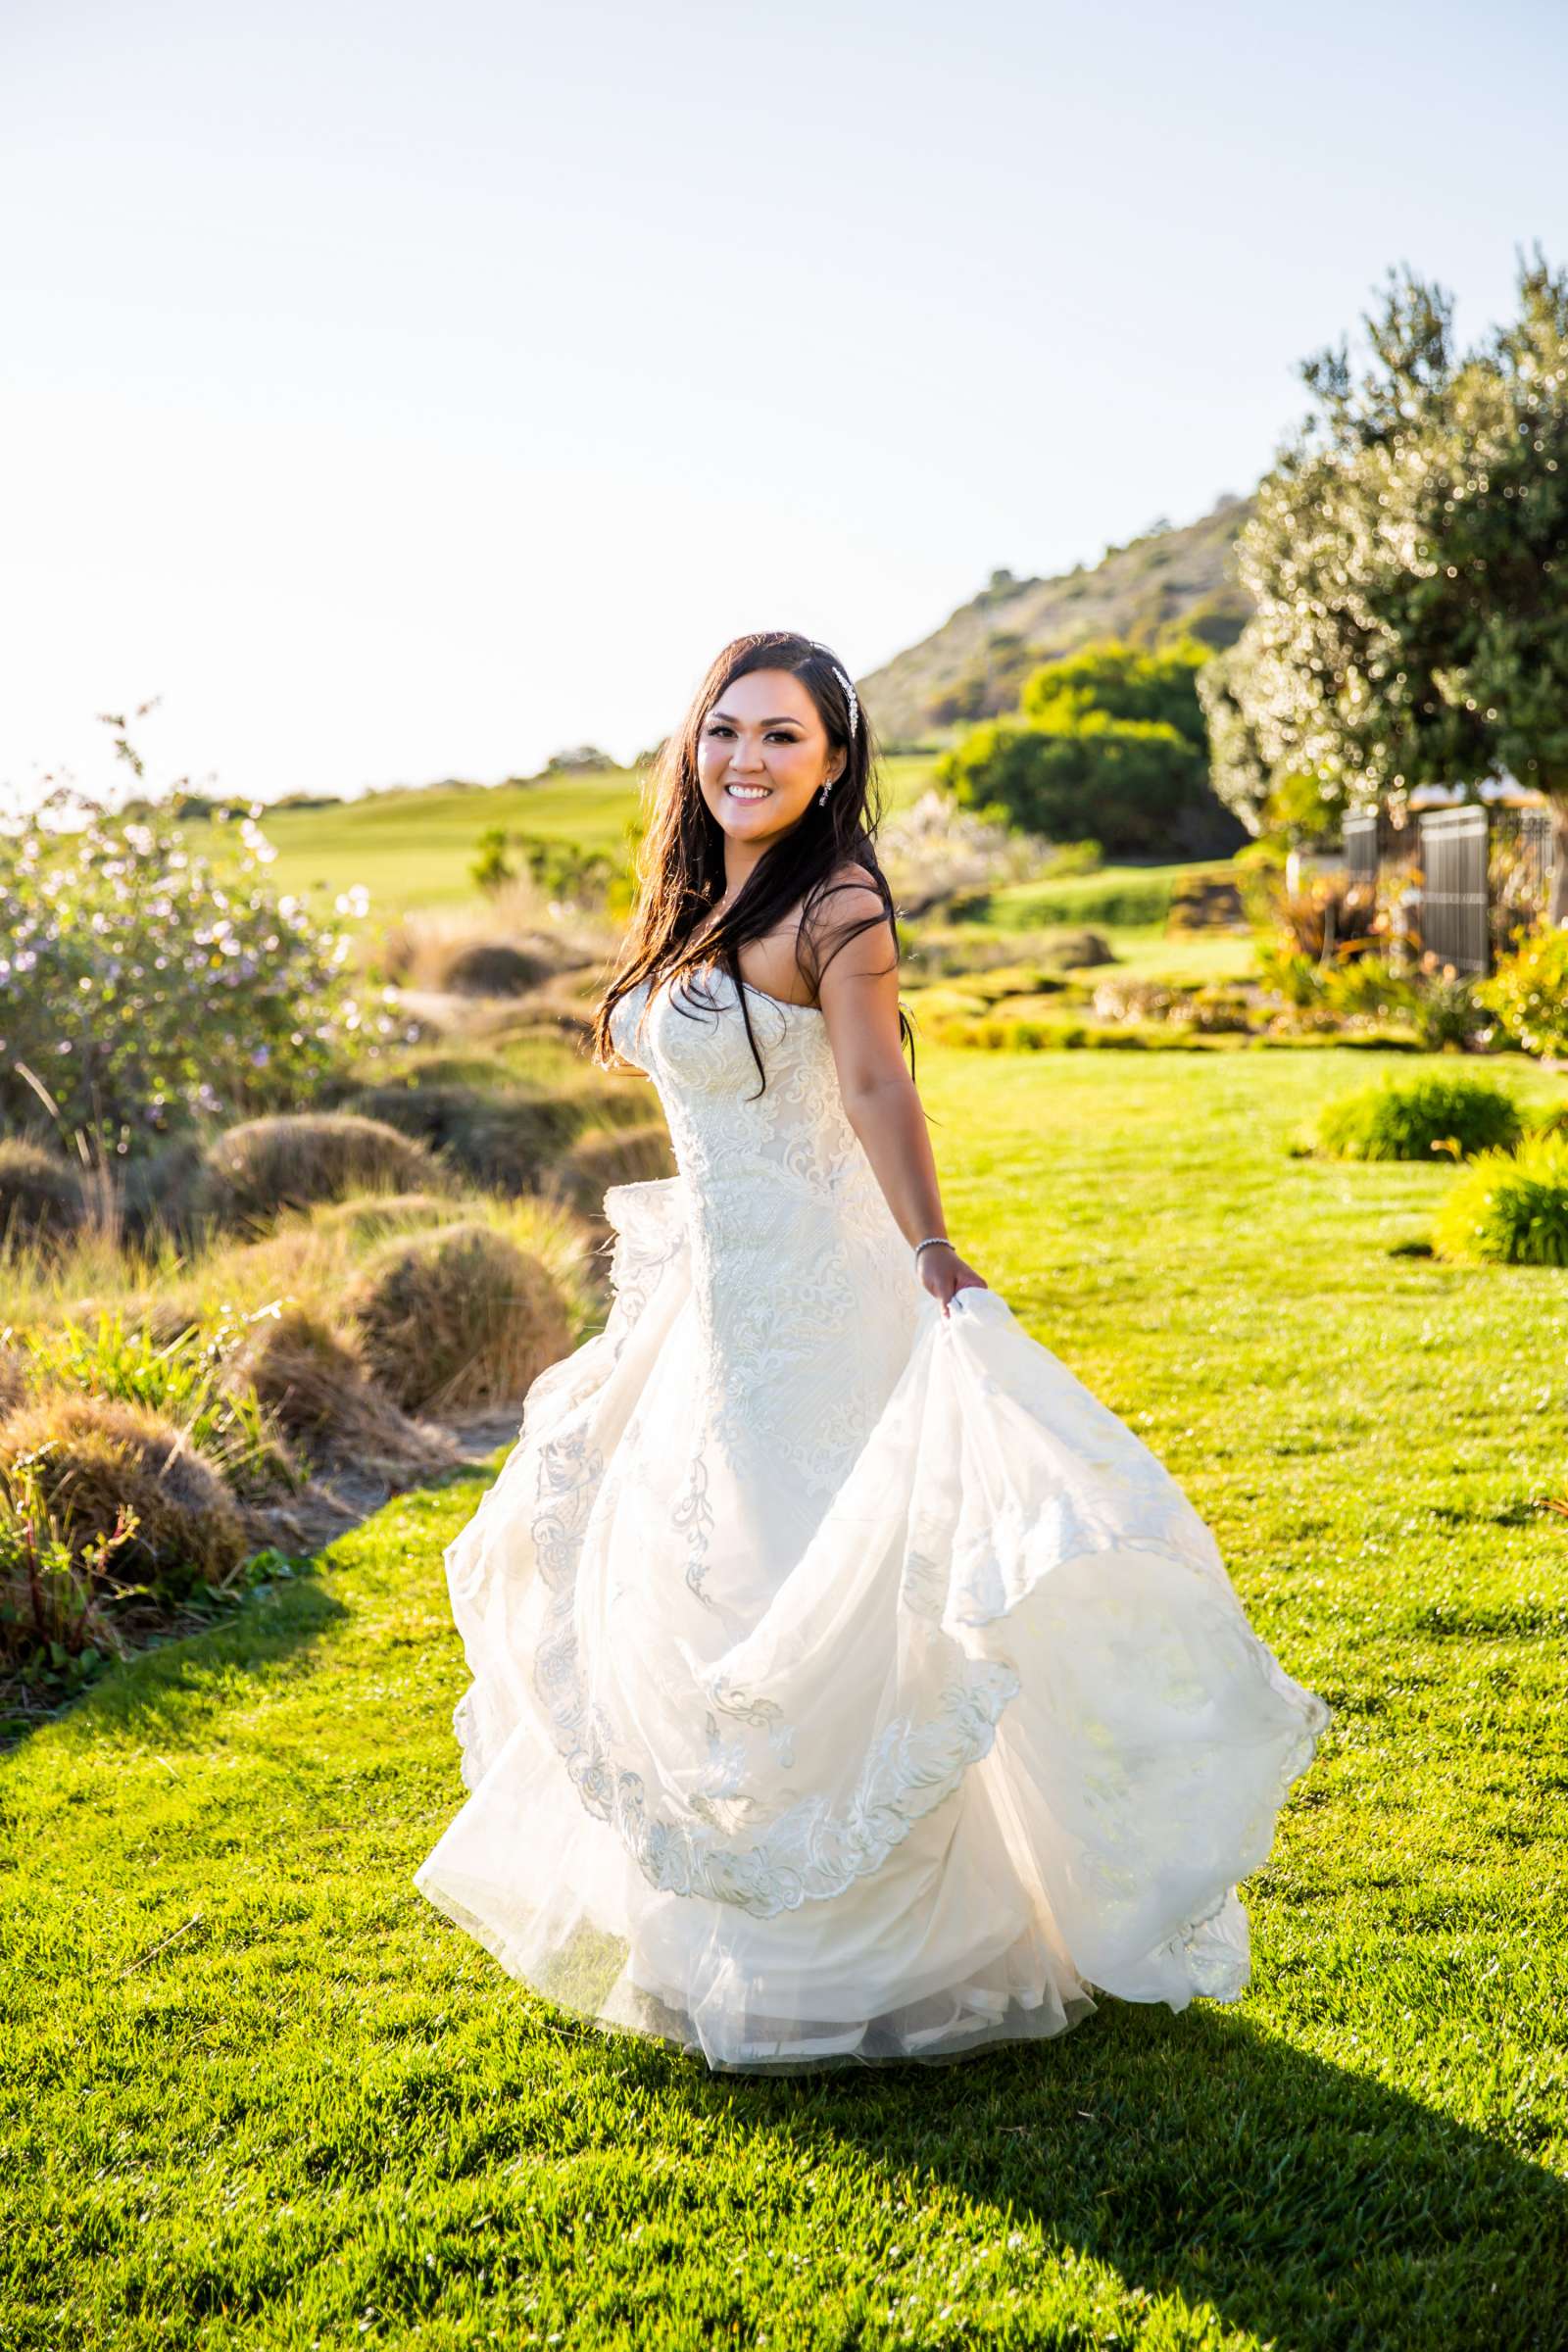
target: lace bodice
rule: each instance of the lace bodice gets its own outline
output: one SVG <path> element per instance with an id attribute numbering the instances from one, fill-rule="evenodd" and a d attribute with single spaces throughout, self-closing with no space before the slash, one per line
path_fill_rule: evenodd
<path id="1" fill-rule="evenodd" d="M 650 1075 L 660 1093 L 681 1170 L 694 1183 L 723 1177 L 759 1162 L 819 1196 L 828 1194 L 864 1155 L 844 1109 L 825 1020 L 819 1011 L 745 986 L 753 1031 L 768 1076 L 764 1092 L 748 1040 L 735 984 L 721 967 L 712 967 L 696 989 L 641 984 L 617 1005 L 611 1027 L 618 1051 Z"/>
<path id="2" fill-rule="evenodd" d="M 749 1446 L 788 1462 L 803 1486 L 822 1495 L 833 1491 L 867 1434 L 907 1353 L 922 1292 L 903 1235 L 844 1105 L 823 1014 L 746 986 L 752 1024 L 767 1081 L 764 1089 L 748 1041 L 735 983 L 721 967 L 711 967 L 697 989 L 641 983 L 616 1005 L 611 1032 L 618 1052 L 652 1077 L 665 1114 L 685 1192 L 693 1292 L 712 1369 L 716 1434 L 735 1459 Z"/>

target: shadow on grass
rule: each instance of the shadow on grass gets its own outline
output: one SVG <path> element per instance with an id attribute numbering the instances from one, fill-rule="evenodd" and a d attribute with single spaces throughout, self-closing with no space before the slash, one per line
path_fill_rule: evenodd
<path id="1" fill-rule="evenodd" d="M 331 1568 L 328 1545 L 296 1577 L 250 1592 L 227 1615 L 173 1629 L 113 1664 L 88 1686 L 46 1710 L 8 1713 L 0 1722 L 0 1755 L 14 1750 L 46 1725 L 82 1718 L 99 1728 L 129 1730 L 184 1740 L 193 1720 L 205 1709 L 229 1704 L 217 1688 L 214 1671 L 227 1664 L 248 1672 L 312 1648 L 319 1637 L 348 1613 L 325 1584 Z"/>
<path id="2" fill-rule="evenodd" d="M 337 1527 L 307 1554 L 293 1575 L 250 1590 L 223 1612 L 197 1618 L 188 1616 L 135 1640 L 126 1656 L 110 1664 L 94 1682 L 49 1705 L 36 1705 L 14 1680 L 0 1688 L 0 1757 L 46 1725 L 87 1713 L 100 1723 L 147 1728 L 162 1720 L 162 1712 L 194 1687 L 206 1687 L 213 1664 L 226 1657 L 246 1666 L 266 1664 L 312 1642 L 346 1611 L 327 1592 L 325 1580 L 353 1558 L 335 1556 L 386 1508 L 448 1489 L 472 1487 L 471 1510 L 498 1474 L 511 1447 L 497 1441 L 483 1456 L 457 1462 L 376 1500 L 358 1520 Z"/>
<path id="3" fill-rule="evenodd" d="M 850 2148 L 921 2193 L 936 2184 L 996 2209 L 999 2230 L 1034 2220 L 1054 2250 L 1106 2263 L 1129 2287 L 1211 2305 L 1228 2327 L 1246 2329 L 1279 2352 L 1417 2346 L 1440 2352 L 1551 2352 L 1568 2341 L 1568 2188 L 1525 2155 L 1378 2082 L 1292 2048 L 1238 2015 L 1197 2003 L 1181 2016 L 1102 1998 L 1101 2011 L 1056 2042 L 993 2051 L 943 2071 L 908 2068 L 747 2089 L 756 2126 L 809 2145 L 820 2162 L 826 2141 Z M 738 2096 L 712 2082 L 696 2093 L 705 2102 Z"/>

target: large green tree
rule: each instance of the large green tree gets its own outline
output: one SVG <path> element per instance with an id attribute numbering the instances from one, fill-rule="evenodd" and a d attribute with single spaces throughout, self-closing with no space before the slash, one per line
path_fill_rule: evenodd
<path id="1" fill-rule="evenodd" d="M 1518 318 L 1464 354 L 1454 348 L 1451 296 L 1408 271 L 1391 272 L 1379 308 L 1364 320 L 1369 356 L 1357 373 L 1344 345 L 1302 365 L 1313 407 L 1260 487 L 1253 515 L 1238 539 L 1238 565 L 1257 610 L 1236 646 L 1200 673 L 1199 693 L 1210 722 L 1216 791 L 1254 832 L 1314 797 L 1330 818 L 1383 796 L 1396 805 L 1418 783 L 1473 784 L 1508 771 L 1541 785 L 1552 804 L 1558 852 L 1554 916 L 1568 915 L 1568 273 L 1551 270 L 1539 251 L 1518 267 Z"/>
<path id="2" fill-rule="evenodd" d="M 1190 637 L 1178 639 L 1155 652 L 1142 650 L 1117 639 L 1099 640 L 1035 669 L 1024 685 L 1020 700 L 1024 714 L 1063 727 L 1096 711 L 1113 719 L 1172 726 L 1202 754 L 1207 750 L 1204 717 L 1195 679 L 1213 657 L 1207 646 Z"/>
<path id="3" fill-rule="evenodd" d="M 1023 687 L 1020 710 L 973 727 L 939 764 L 938 775 L 962 805 L 1001 812 L 1014 826 L 1054 839 L 1094 838 L 1111 855 L 1188 857 L 1224 854 L 1243 836 L 1236 821 L 1216 801 L 1208 783 L 1206 730 L 1193 681 L 1210 655 L 1201 644 L 1184 642 L 1151 653 L 1108 639 L 1037 668 Z"/>

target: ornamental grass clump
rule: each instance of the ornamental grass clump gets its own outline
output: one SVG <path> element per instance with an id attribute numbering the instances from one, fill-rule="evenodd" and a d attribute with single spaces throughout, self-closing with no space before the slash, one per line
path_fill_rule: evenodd
<path id="1" fill-rule="evenodd" d="M 69 1163 L 42 1146 L 18 1138 L 0 1138 L 0 1251 L 27 1250 L 51 1256 L 67 1246 L 83 1218 L 83 1198 L 78 1176 Z"/>
<path id="2" fill-rule="evenodd" d="M 606 1189 L 613 1185 L 662 1179 L 675 1172 L 668 1131 L 661 1121 L 634 1127 L 605 1127 L 589 1129 L 580 1135 L 552 1171 L 554 1189 L 573 1207 L 590 1214 L 600 1208 Z"/>
<path id="3" fill-rule="evenodd" d="M 163 1416 L 142 1406 L 53 1389 L 38 1396 L 0 1422 L 0 1495 L 14 1497 L 18 1476 L 27 1475 L 29 1490 L 79 1556 L 134 1519 L 135 1525 L 119 1553 L 117 1566 L 159 1601 L 182 1600 L 199 1588 L 224 1589 L 232 1582 L 248 1552 L 246 1532 L 239 1508 L 217 1471 L 197 1453 L 187 1434 Z"/>
<path id="4" fill-rule="evenodd" d="M 1369 1160 L 1427 1160 L 1440 1155 L 1462 1160 L 1489 1150 L 1511 1151 L 1523 1134 L 1522 1114 L 1511 1096 L 1488 1080 L 1433 1074 L 1406 1081 L 1392 1081 L 1354 1092 L 1328 1103 L 1319 1114 L 1309 1147 L 1328 1156 Z"/>
<path id="5" fill-rule="evenodd" d="M 362 1114 L 384 1122 L 441 1153 L 443 1161 L 474 1187 L 514 1197 L 535 1189 L 545 1168 L 567 1147 L 591 1116 L 591 1104 L 608 1108 L 603 1090 L 547 1091 L 518 1086 L 500 1093 L 464 1085 L 416 1085 L 372 1088 L 354 1098 Z"/>
<path id="6" fill-rule="evenodd" d="M 122 1307 L 102 1305 L 77 1313 L 57 1329 L 37 1334 L 28 1346 L 34 1383 L 147 1408 L 176 1427 L 231 1488 L 251 1493 L 292 1478 L 292 1467 L 269 1428 L 254 1395 L 234 1393 L 221 1376 L 225 1334 L 206 1335 L 191 1310 L 177 1301 L 152 1302 L 146 1318 L 128 1317 Z"/>
<path id="7" fill-rule="evenodd" d="M 463 1221 L 432 1233 L 393 1238 L 374 1251 L 343 1298 L 343 1312 L 368 1374 L 408 1412 L 440 1411 L 517 1401 L 540 1372 L 569 1351 L 573 1333 L 565 1299 L 544 1263 L 487 1225 Z"/>
<path id="8" fill-rule="evenodd" d="M 1568 1136 L 1550 1133 L 1529 1137 L 1515 1152 L 1490 1152 L 1476 1157 L 1457 1180 L 1436 1213 L 1432 1244 L 1439 1256 L 1457 1261 L 1568 1266 Z"/>
<path id="9" fill-rule="evenodd" d="M 222 1228 L 264 1233 L 284 1210 L 299 1210 L 379 1187 L 389 1193 L 439 1192 L 447 1186 L 443 1168 L 426 1147 L 387 1123 L 351 1112 L 280 1114 L 247 1122 L 219 1137 L 207 1150 L 192 1200 L 196 1218 Z"/>
<path id="10" fill-rule="evenodd" d="M 280 1301 L 249 1318 L 243 1337 L 225 1358 L 222 1377 L 238 1402 L 259 1400 L 289 1439 L 304 1446 L 317 1466 L 346 1464 L 395 1485 L 456 1464 L 462 1454 L 450 1433 L 409 1417 L 367 1374 L 351 1346 L 334 1332 L 323 1317 L 296 1301 Z"/>

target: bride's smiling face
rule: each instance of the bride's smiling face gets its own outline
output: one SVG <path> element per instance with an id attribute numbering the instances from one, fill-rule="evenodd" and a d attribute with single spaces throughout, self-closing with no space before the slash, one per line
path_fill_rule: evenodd
<path id="1" fill-rule="evenodd" d="M 706 804 L 725 832 L 739 841 L 763 842 L 788 831 L 805 812 L 814 792 L 841 773 L 847 759 L 842 747 L 833 746 L 808 687 L 790 671 L 760 668 L 742 675 L 725 687 L 703 721 L 698 747 L 699 780 Z"/>

